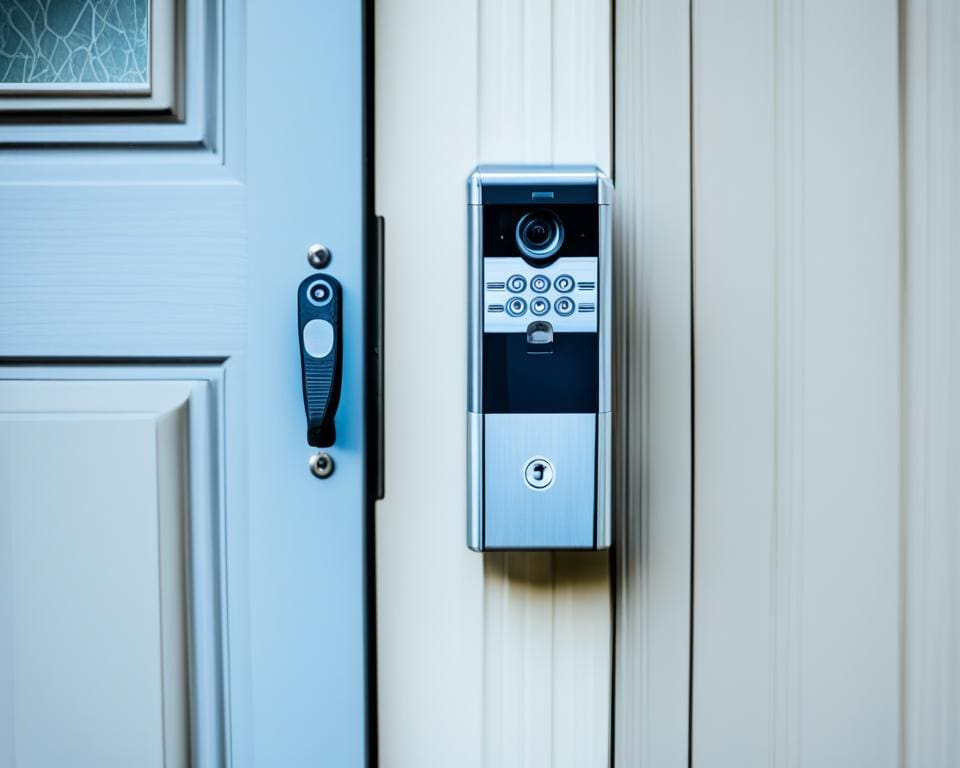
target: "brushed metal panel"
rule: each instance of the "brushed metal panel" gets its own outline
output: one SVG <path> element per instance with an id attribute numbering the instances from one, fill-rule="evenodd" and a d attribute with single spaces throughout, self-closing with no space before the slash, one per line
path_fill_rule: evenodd
<path id="1" fill-rule="evenodd" d="M 467 545 L 471 550 L 480 551 L 483 547 L 482 531 L 483 517 L 483 417 L 480 413 L 468 412 L 467 419 Z"/>
<path id="2" fill-rule="evenodd" d="M 467 406 L 469 411 L 480 411 L 481 403 L 482 347 L 483 319 L 481 311 L 481 287 L 483 283 L 483 261 L 480 255 L 482 230 L 481 212 L 479 206 L 470 206 L 468 210 L 468 246 L 469 250 L 468 269 L 467 363 L 468 369 L 468 383 Z M 473 174 L 471 182 L 477 177 Z"/>
<path id="3" fill-rule="evenodd" d="M 612 388 L 613 303 L 613 288 L 612 217 L 610 205 L 602 205 L 598 207 L 599 217 L 599 251 L 598 266 L 599 272 L 598 289 L 599 357 L 599 412 L 611 412 L 613 403 Z M 612 197 L 612 186 L 608 180 L 599 187 Z"/>
<path id="4" fill-rule="evenodd" d="M 485 418 L 484 441 L 484 545 L 486 549 L 532 549 L 595 548 L 595 468 L 596 414 L 487 414 Z M 541 490 L 531 489 L 524 480 L 524 467 L 533 456 L 545 457 L 553 466 L 555 476 L 550 486 Z"/>
<path id="5" fill-rule="evenodd" d="M 597 455 L 596 478 L 597 487 L 596 500 L 596 548 L 601 549 L 609 548 L 612 543 L 612 505 L 613 483 L 613 444 L 612 413 L 606 412 L 597 414 Z"/>

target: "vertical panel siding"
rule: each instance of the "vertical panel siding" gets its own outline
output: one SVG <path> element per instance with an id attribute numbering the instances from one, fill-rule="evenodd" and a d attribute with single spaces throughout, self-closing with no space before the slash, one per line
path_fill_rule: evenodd
<path id="1" fill-rule="evenodd" d="M 444 2 L 381 0 L 374 5 L 376 45 L 376 211 L 386 217 L 385 283 L 386 497 L 376 510 L 377 631 L 380 764 L 394 768 L 435 765 L 480 768 L 483 764 L 483 561 L 465 547 L 465 310 L 466 306 L 465 179 L 476 159 L 478 120 L 476 84 L 478 79 L 477 8 L 475 0 Z"/>
<path id="2" fill-rule="evenodd" d="M 895 2 L 703 2 L 695 3 L 694 28 L 696 487 L 694 608 L 693 759 L 697 766 L 896 765 L 899 741 L 899 404 L 899 326 L 900 302 L 897 8 Z"/>
<path id="3" fill-rule="evenodd" d="M 377 509 L 380 755 L 386 766 L 601 766 L 609 760 L 612 624 L 608 557 L 604 554 L 474 554 L 465 548 L 465 297 L 466 275 L 464 186 L 467 173 L 476 162 L 591 162 L 609 170 L 611 138 L 611 16 L 609 3 L 535 0 L 436 3 L 389 0 L 377 3 L 377 211 L 387 217 L 386 275 L 387 496 Z"/>
<path id="4" fill-rule="evenodd" d="M 960 505 L 960 407 L 956 398 L 960 381 L 960 318 L 956 298 L 960 290 L 960 226 L 956 223 L 960 204 L 960 10 L 952 0 L 910 0 L 904 5 L 903 24 L 905 279 L 904 346 L 904 571 L 903 748 L 902 765 L 906 768 L 946 768 L 960 764 L 960 560 L 960 525 L 956 516 Z"/>
<path id="5" fill-rule="evenodd" d="M 616 175 L 615 244 L 619 315 L 617 322 L 619 461 L 616 531 L 615 765 L 643 768 L 687 768 L 688 744 L 692 459 L 690 80 L 690 5 L 669 0 L 620 0 L 616 7 Z"/>

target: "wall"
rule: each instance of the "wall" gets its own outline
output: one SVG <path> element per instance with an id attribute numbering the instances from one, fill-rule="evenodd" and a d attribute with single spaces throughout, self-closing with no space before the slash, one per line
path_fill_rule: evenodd
<path id="1" fill-rule="evenodd" d="M 960 314 L 955 297 L 960 294 L 960 228 L 956 222 L 960 205 L 960 9 L 950 0 L 910 0 L 901 12 L 902 184 L 903 248 L 901 257 L 902 451 L 901 527 L 900 532 L 902 645 L 900 699 L 900 764 L 906 768 L 943 768 L 960 764 L 960 576 L 957 554 L 960 549 L 960 436 L 960 407 L 955 396 L 960 386 Z"/>
<path id="2" fill-rule="evenodd" d="M 477 162 L 585 162 L 611 168 L 611 9 L 607 2 L 477 0 L 437 3 L 385 0 L 376 4 L 377 213 L 386 216 L 386 497 L 376 510 L 380 755 L 386 766 L 577 766 L 606 764 L 610 750 L 612 622 L 609 560 L 606 553 L 477 555 L 465 548 L 465 413 L 466 243 L 465 178 Z"/>
<path id="3" fill-rule="evenodd" d="M 958 410 L 951 395 L 956 390 L 960 324 L 955 308 L 958 192 L 958 10 L 955 3 L 936 0 L 821 2 L 695 2 L 693 3 L 695 443 L 692 759 L 696 766 L 949 766 L 958 764 L 958 675 L 957 510 Z"/>
<path id="4" fill-rule="evenodd" d="M 690 5 L 669 0 L 621 0 L 616 5 L 615 149 L 617 190 L 615 220 L 616 283 L 618 288 L 619 437 L 617 448 L 620 469 L 616 525 L 616 581 L 614 758 L 617 765 L 651 768 L 687 768 L 689 751 L 692 470 L 691 187 Z"/>
<path id="5" fill-rule="evenodd" d="M 956 213 L 960 208 L 960 10 L 952 0 L 667 2 L 616 2 L 614 26 L 605 4 L 463 2 L 438 5 L 386 0 L 377 7 L 378 211 L 387 216 L 388 496 L 377 512 L 381 755 L 385 765 L 568 765 L 709 766 L 871 765 L 933 768 L 960 765 L 960 597 L 958 593 L 960 409 L 955 403 L 960 355 Z M 463 547 L 464 175 L 479 160 L 595 161 L 615 175 L 620 433 L 613 613 L 607 557 L 475 556 Z M 610 90 L 611 33 L 615 39 L 615 93 Z"/>

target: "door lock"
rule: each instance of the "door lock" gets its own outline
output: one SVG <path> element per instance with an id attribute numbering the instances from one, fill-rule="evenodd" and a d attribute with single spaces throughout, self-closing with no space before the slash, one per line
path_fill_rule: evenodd
<path id="1" fill-rule="evenodd" d="M 553 467 L 550 462 L 545 459 L 537 457 L 532 459 L 527 463 L 524 473 L 527 484 L 532 488 L 538 490 L 542 490 L 550 486 L 553 481 L 554 475 Z"/>

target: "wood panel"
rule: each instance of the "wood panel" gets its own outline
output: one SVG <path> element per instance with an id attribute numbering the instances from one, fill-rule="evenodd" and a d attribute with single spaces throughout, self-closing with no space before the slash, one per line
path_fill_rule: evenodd
<path id="1" fill-rule="evenodd" d="M 695 300 L 695 544 L 692 760 L 696 766 L 896 765 L 899 751 L 900 392 L 899 371 L 900 255 L 898 149 L 898 16 L 895 2 L 695 2 L 693 23 Z"/>
<path id="2" fill-rule="evenodd" d="M 0 214 L 5 222 L 0 234 L 0 351 L 4 356 L 145 357 L 223 356 L 242 347 L 244 339 L 246 252 L 243 187 L 237 184 L 184 184 L 174 196 L 164 184 L 94 184 L 79 192 L 77 184 L 0 185 Z"/>
<path id="3" fill-rule="evenodd" d="M 392 1 L 377 3 L 377 212 L 386 216 L 387 496 L 377 509 L 378 666 L 381 759 L 388 765 L 536 766 L 599 765 L 609 761 L 612 623 L 609 564 L 606 554 L 473 554 L 465 548 L 465 375 L 466 279 L 465 178 L 477 162 L 589 162 L 609 170 L 611 139 L 611 8 L 607 2 L 463 1 L 441 5 Z"/>
<path id="4" fill-rule="evenodd" d="M 621 0 L 616 7 L 616 167 L 615 250 L 619 316 L 617 320 L 619 380 L 617 410 L 621 415 L 617 446 L 619 475 L 616 530 L 615 763 L 620 766 L 688 766 L 692 461 L 690 69 L 690 17 L 688 4 L 657 0 Z"/>
<path id="5" fill-rule="evenodd" d="M 176 766 L 223 763 L 223 690 L 218 564 L 220 551 L 216 419 L 205 380 L 97 381 L 94 369 L 74 369 L 72 379 L 44 380 L 53 370 L 6 369 L 0 377 L 0 596 L 0 730 L 4 766 L 112 765 Z"/>

